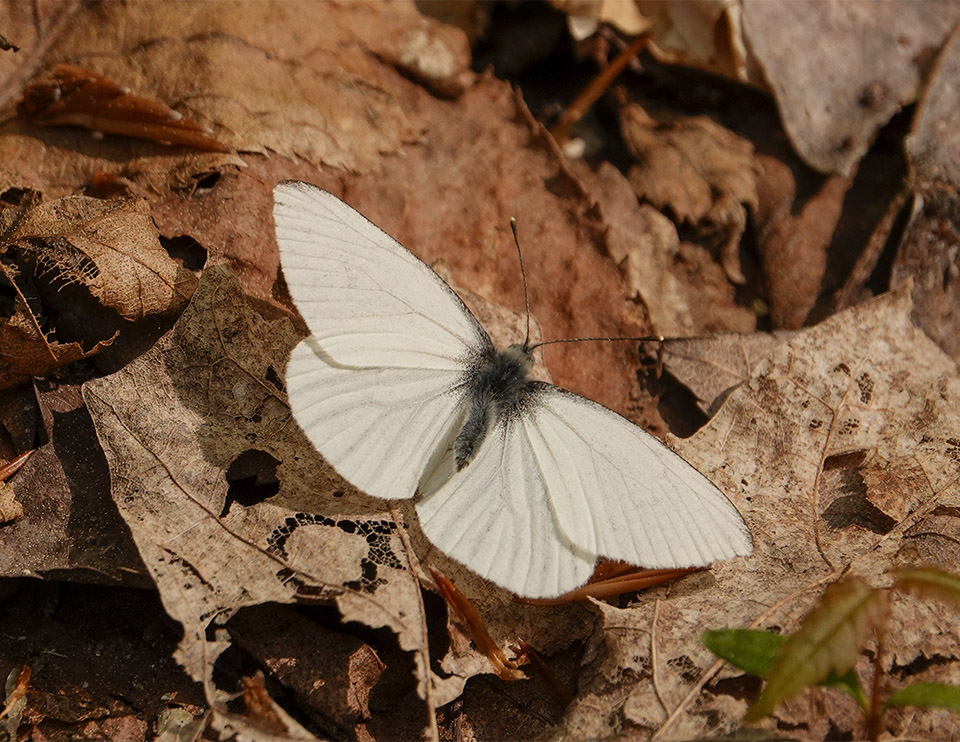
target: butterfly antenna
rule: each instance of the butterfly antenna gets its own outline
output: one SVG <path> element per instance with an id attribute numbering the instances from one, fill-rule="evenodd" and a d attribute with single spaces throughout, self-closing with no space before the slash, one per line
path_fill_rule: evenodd
<path id="1" fill-rule="evenodd" d="M 665 339 L 661 334 L 656 336 L 630 337 L 598 337 L 576 338 L 559 339 L 540 342 L 528 347 L 527 350 L 531 352 L 537 348 L 546 345 L 562 343 L 587 342 L 596 342 L 603 341 L 607 342 L 630 341 L 639 343 L 646 342 L 657 342 L 658 344 L 656 377 L 659 378 L 662 370 L 665 345 L 664 347 Z"/>
<path id="2" fill-rule="evenodd" d="M 517 223 L 515 218 L 511 216 L 510 223 L 517 251 L 523 285 L 525 306 L 526 324 L 526 329 L 523 347 L 527 348 L 529 344 L 530 326 L 529 294 L 522 257 L 522 253 L 519 242 Z"/>

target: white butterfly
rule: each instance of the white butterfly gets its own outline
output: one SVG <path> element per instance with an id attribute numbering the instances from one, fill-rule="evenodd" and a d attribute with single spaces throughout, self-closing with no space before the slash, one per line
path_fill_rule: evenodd
<path id="1" fill-rule="evenodd" d="M 483 577 L 523 597 L 553 597 L 578 587 L 591 576 L 598 555 L 654 569 L 697 566 L 752 552 L 751 537 L 737 510 L 713 484 L 659 441 L 607 408 L 549 384 L 526 378 L 534 362 L 529 348 L 515 344 L 500 352 L 454 291 L 422 261 L 338 198 L 309 184 L 287 181 L 275 187 L 274 219 L 283 272 L 292 298 L 312 334 L 293 349 L 285 376 L 292 414 L 311 442 L 340 475 L 368 494 L 386 499 L 421 497 L 416 506 L 423 532 L 436 547 Z"/>

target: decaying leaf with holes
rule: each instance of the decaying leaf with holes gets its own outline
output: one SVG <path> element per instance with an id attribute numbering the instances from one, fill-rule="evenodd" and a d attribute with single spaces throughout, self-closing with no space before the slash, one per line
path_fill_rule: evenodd
<path id="1" fill-rule="evenodd" d="M 150 315 L 167 316 L 177 314 L 187 302 L 197 279 L 177 264 L 161 247 L 145 201 L 135 200 L 106 202 L 78 195 L 43 203 L 37 194 L 30 193 L 18 204 L 3 210 L 0 248 L 0 387 L 12 386 L 31 376 L 43 376 L 68 363 L 99 353 L 110 344 L 124 325 Z"/>
<path id="2" fill-rule="evenodd" d="M 412 652 L 422 694 L 447 702 L 462 689 L 462 679 L 436 680 L 426 689 L 430 671 L 421 627 L 420 589 L 395 517 L 378 502 L 357 492 L 325 465 L 290 419 L 282 383 L 283 362 L 299 338 L 288 320 L 265 321 L 248 303 L 235 277 L 224 266 L 207 268 L 187 309 L 161 343 L 118 372 L 84 384 L 84 395 L 110 468 L 112 495 L 170 615 L 185 626 L 178 659 L 193 677 L 209 683 L 211 704 L 225 701 L 230 692 L 214 690 L 213 663 L 228 644 L 210 640 L 211 630 L 248 605 L 302 601 L 336 604 L 345 619 L 392 630 L 404 652 Z M 297 662 L 314 662 L 321 655 L 305 650 Z M 341 666 L 314 672 L 343 672 Z"/>
<path id="3" fill-rule="evenodd" d="M 578 698 L 566 716 L 562 731 L 575 738 L 605 735 L 590 710 L 620 704 L 623 726 L 638 726 L 666 738 L 692 738 L 736 727 L 756 692 L 741 671 L 719 665 L 696 640 L 701 627 L 755 627 L 793 633 L 827 586 L 852 573 L 871 586 L 883 583 L 890 567 L 928 563 L 949 569 L 959 560 L 960 382 L 954 362 L 911 322 L 910 285 L 784 338 L 753 355 L 749 366 L 732 367 L 734 384 L 712 418 L 693 437 L 677 442 L 677 450 L 726 491 L 740 493 L 746 504 L 740 509 L 757 538 L 755 556 L 737 571 L 716 564 L 710 572 L 689 576 L 667 590 L 643 593 L 629 614 L 599 602 L 590 605 L 599 615 L 605 648 L 581 679 Z M 908 666 L 916 681 L 947 682 L 960 671 L 959 618 L 951 609 L 901 600 L 893 603 L 891 622 L 903 633 L 889 637 L 883 672 L 898 672 Z M 805 738 L 822 738 L 853 731 L 862 718 L 855 704 L 829 696 L 801 695 L 778 706 L 764 723 L 767 732 L 803 725 Z M 889 735 L 917 738 L 937 737 L 937 711 L 888 711 Z M 728 384 L 708 376 L 704 401 Z M 872 657 L 863 652 L 856 657 L 858 672 L 869 666 Z M 740 338 L 732 335 L 730 352 L 743 350 Z M 639 678 L 632 689 L 624 689 L 623 677 Z M 716 600 L 717 588 L 732 599 Z"/>

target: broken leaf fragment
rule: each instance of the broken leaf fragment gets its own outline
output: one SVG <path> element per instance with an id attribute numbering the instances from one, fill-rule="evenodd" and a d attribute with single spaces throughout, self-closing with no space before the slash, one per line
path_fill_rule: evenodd
<path id="1" fill-rule="evenodd" d="M 161 246 L 146 203 L 142 200 L 102 201 L 80 195 L 47 202 L 31 199 L 25 205 L 10 207 L 2 213 L 6 228 L 0 238 L 0 286 L 6 285 L 9 298 L 0 300 L 0 386 L 12 386 L 31 376 L 44 376 L 63 365 L 97 354 L 110 345 L 125 322 L 134 322 L 150 315 L 175 316 L 190 298 L 196 280 L 192 273 L 181 268 Z"/>
<path id="2" fill-rule="evenodd" d="M 757 197 L 752 145 L 704 116 L 665 122 L 657 121 L 638 104 L 629 104 L 620 111 L 621 132 L 626 145 L 637 160 L 628 173 L 629 182 L 641 200 L 647 200 L 663 212 L 672 214 L 676 221 L 694 226 L 704 242 L 716 252 L 729 280 L 736 285 L 747 282 L 740 265 L 739 244 L 747 224 L 748 208 L 756 209 Z"/>
<path id="3" fill-rule="evenodd" d="M 79 126 L 97 132 L 117 134 L 156 141 L 161 143 L 187 146 L 209 151 L 228 152 L 232 150 L 214 138 L 210 129 L 157 101 L 133 94 L 130 90 L 103 76 L 75 65 L 57 64 L 26 87 L 18 109 L 20 113 L 31 117 L 34 122 L 42 126 L 70 125 Z"/>

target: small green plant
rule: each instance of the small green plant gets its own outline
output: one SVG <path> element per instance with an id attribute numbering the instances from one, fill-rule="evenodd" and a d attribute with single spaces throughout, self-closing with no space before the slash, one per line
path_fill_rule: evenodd
<path id="1" fill-rule="evenodd" d="M 874 589 L 853 576 L 826 588 L 818 606 L 808 614 L 795 635 L 785 636 L 763 630 L 733 629 L 706 631 L 702 639 L 707 648 L 726 661 L 750 674 L 766 678 L 766 686 L 748 710 L 745 721 L 756 721 L 770 714 L 776 705 L 790 698 L 805 687 L 819 685 L 844 691 L 853 698 L 864 713 L 867 739 L 877 740 L 881 732 L 883 716 L 887 709 L 897 706 L 937 707 L 960 713 L 960 687 L 948 684 L 921 682 L 912 683 L 883 698 L 883 676 L 882 663 L 885 639 L 889 629 L 890 601 L 894 591 L 905 592 L 922 597 L 932 597 L 952 603 L 960 609 L 960 576 L 935 568 L 918 567 L 893 571 L 894 583 L 888 588 Z M 870 691 L 866 692 L 853 666 L 871 635 L 875 638 L 874 671 Z"/>

